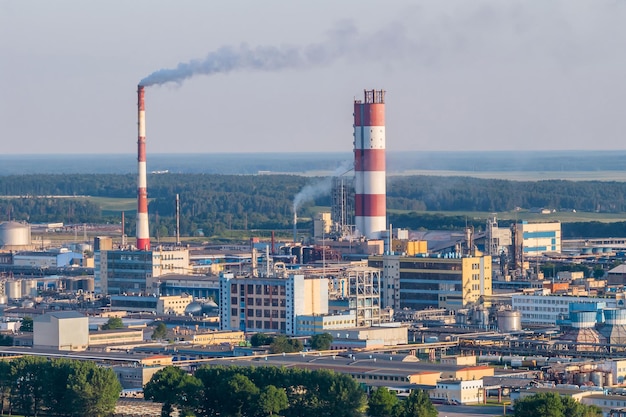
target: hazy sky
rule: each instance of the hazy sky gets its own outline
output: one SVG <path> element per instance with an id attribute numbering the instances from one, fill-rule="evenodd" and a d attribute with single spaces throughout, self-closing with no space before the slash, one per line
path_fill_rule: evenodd
<path id="1" fill-rule="evenodd" d="M 5 154 L 56 153 L 135 153 L 137 132 L 136 84 L 159 69 L 170 69 L 212 71 L 212 75 L 197 75 L 180 82 L 146 88 L 147 153 L 352 151 L 352 99 L 362 97 L 364 88 L 387 89 L 387 150 L 411 150 L 626 149 L 626 0 L 530 0 L 526 1 L 438 0 L 247 1 L 71 0 L 0 0 L 0 136 Z"/>

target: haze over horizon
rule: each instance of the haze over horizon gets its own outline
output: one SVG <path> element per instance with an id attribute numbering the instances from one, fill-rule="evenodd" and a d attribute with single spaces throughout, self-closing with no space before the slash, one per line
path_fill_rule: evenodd
<path id="1" fill-rule="evenodd" d="M 3 154 L 128 154 L 136 152 L 136 85 L 156 74 L 178 74 L 172 80 L 146 89 L 147 153 L 352 152 L 352 100 L 362 98 L 364 88 L 386 89 L 387 147 L 388 151 L 545 150 L 621 150 L 626 130 L 624 111 L 626 56 L 626 3 L 613 1 L 552 0 L 541 2 L 400 0 L 384 3 L 375 0 L 301 3 L 282 1 L 165 2 L 152 0 L 93 2 L 62 0 L 54 2 L 5 0 L 0 5 L 0 118 L 0 132 L 4 145 Z"/>

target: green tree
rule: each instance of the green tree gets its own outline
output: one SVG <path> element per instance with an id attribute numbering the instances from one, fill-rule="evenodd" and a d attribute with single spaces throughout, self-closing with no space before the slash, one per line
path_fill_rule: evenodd
<path id="1" fill-rule="evenodd" d="M 122 388 L 114 372 L 111 368 L 100 367 L 93 362 L 87 361 L 73 361 L 73 369 L 67 381 L 67 386 L 70 391 L 68 396 L 72 399 L 71 403 L 71 414 L 66 414 L 73 417 L 91 416 L 98 417 L 104 417 L 112 414 Z"/>
<path id="2" fill-rule="evenodd" d="M 225 412 L 226 415 L 237 417 L 248 416 L 253 414 L 259 397 L 260 390 L 247 376 L 240 374 L 234 374 L 228 379 L 224 385 L 225 389 L 223 393 Z"/>
<path id="3" fill-rule="evenodd" d="M 257 347 L 265 345 L 272 343 L 274 338 L 271 336 L 267 335 L 263 333 L 256 333 L 250 338 L 250 342 L 253 347 Z"/>
<path id="4" fill-rule="evenodd" d="M 571 417 L 569 416 L 565 416 L 564 411 L 565 408 L 559 395 L 555 393 L 541 393 L 523 398 L 516 401 L 514 407 L 514 417 L 526 417 L 530 416 L 537 417 Z"/>
<path id="5" fill-rule="evenodd" d="M 33 332 L 33 319 L 30 317 L 24 317 L 21 322 L 20 329 L 20 331 L 25 332 Z"/>
<path id="6" fill-rule="evenodd" d="M 396 395 L 387 388 L 385 387 L 380 387 L 373 391 L 370 396 L 368 402 L 368 415 L 372 417 L 395 417 L 394 414 L 395 409 L 398 405 L 399 401 Z"/>
<path id="7" fill-rule="evenodd" d="M 317 350 L 329 350 L 332 342 L 334 338 L 328 333 L 324 333 L 322 334 L 318 334 L 311 336 L 310 341 L 311 348 Z"/>
<path id="8" fill-rule="evenodd" d="M 14 384 L 13 371 L 11 364 L 8 361 L 0 360 L 0 415 L 4 415 L 5 405 L 5 401 L 10 401 L 10 394 Z"/>
<path id="9" fill-rule="evenodd" d="M 107 322 L 102 326 L 102 330 L 108 330 L 119 329 L 124 328 L 123 322 L 121 318 L 117 317 L 110 317 Z"/>
<path id="10" fill-rule="evenodd" d="M 289 404 L 285 389 L 276 387 L 273 385 L 268 385 L 261 390 L 258 401 L 258 407 L 264 417 L 267 415 L 271 416 L 278 413 L 287 408 Z"/>
<path id="11" fill-rule="evenodd" d="M 272 353 L 289 353 L 298 352 L 302 351 L 303 347 L 302 342 L 298 339 L 288 338 L 283 335 L 281 335 L 274 338 L 274 339 L 270 345 L 270 349 Z"/>
<path id="12" fill-rule="evenodd" d="M 415 389 L 410 394 L 401 404 L 401 406 L 397 407 L 398 417 L 438 417 L 438 412 L 432 403 L 427 393 L 423 390 Z"/>
<path id="13" fill-rule="evenodd" d="M 153 340 L 161 340 L 166 338 L 167 336 L 167 328 L 164 322 L 160 321 L 156 326 L 153 332 L 152 337 Z"/>
<path id="14" fill-rule="evenodd" d="M 179 406 L 185 413 L 196 407 L 201 387 L 200 381 L 180 368 L 172 366 L 168 366 L 155 373 L 151 379 L 144 388 L 144 396 L 148 399 L 163 403 L 161 415 L 164 417 L 169 417 L 173 411 L 173 406 Z"/>

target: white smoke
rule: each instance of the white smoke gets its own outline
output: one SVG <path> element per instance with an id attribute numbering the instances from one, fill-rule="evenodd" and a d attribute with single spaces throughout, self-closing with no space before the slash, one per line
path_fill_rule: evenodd
<path id="1" fill-rule="evenodd" d="M 341 162 L 341 165 L 327 177 L 314 184 L 304 186 L 301 191 L 298 192 L 294 198 L 293 205 L 293 210 L 294 214 L 297 213 L 298 208 L 305 202 L 312 201 L 316 198 L 329 194 L 332 188 L 332 178 L 342 175 L 349 171 L 353 168 L 353 161 L 348 161 Z"/>

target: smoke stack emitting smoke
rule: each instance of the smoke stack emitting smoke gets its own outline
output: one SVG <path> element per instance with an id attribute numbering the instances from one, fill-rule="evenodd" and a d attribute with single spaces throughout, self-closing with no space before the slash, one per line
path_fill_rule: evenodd
<path id="1" fill-rule="evenodd" d="M 145 118 L 144 87 L 139 85 L 137 90 L 138 96 L 138 178 L 137 201 L 138 206 L 137 213 L 136 236 L 136 245 L 139 250 L 150 250 L 150 245 L 148 215 L 147 184 L 146 151 Z"/>

